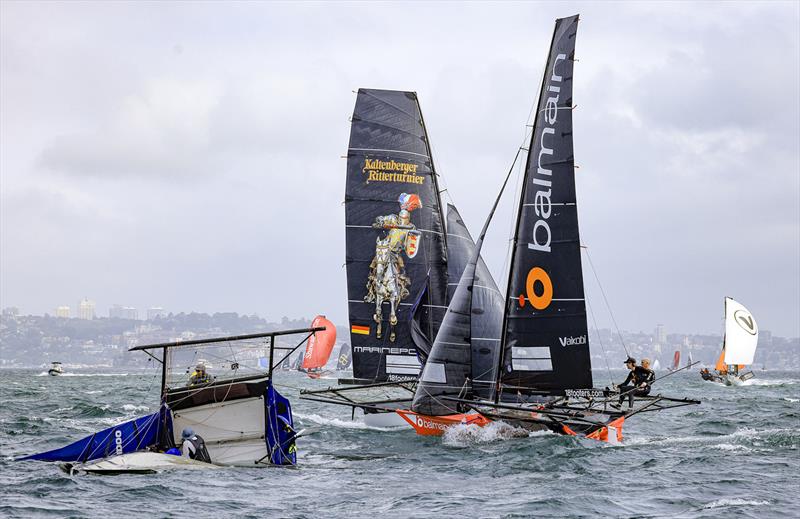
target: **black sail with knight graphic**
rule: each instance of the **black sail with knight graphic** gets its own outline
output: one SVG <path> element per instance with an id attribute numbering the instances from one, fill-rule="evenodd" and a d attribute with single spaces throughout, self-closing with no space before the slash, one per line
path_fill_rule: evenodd
<path id="1" fill-rule="evenodd" d="M 345 203 L 346 225 L 346 264 L 354 381 L 359 383 L 416 379 L 419 373 L 418 344 L 410 329 L 414 323 L 417 334 L 431 342 L 436 335 L 447 305 L 447 271 L 446 244 L 437 181 L 423 120 L 416 94 L 411 92 L 359 89 L 352 119 L 348 153 Z"/>
<path id="2" fill-rule="evenodd" d="M 572 122 L 573 66 L 578 16 L 557 20 L 540 94 L 523 183 L 513 247 L 506 301 L 503 336 L 502 387 L 509 397 L 532 390 L 558 393 L 571 388 L 592 388 L 592 382 L 583 281 L 582 277 L 574 169 Z"/>

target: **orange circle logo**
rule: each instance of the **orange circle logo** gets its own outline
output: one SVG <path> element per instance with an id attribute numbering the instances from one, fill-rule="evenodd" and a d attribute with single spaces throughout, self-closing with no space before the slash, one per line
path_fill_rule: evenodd
<path id="1" fill-rule="evenodd" d="M 527 298 L 535 309 L 540 310 L 546 309 L 551 303 L 553 295 L 553 286 L 550 278 L 546 271 L 539 267 L 534 267 L 528 273 L 526 281 L 526 292 Z M 537 294 L 535 290 L 537 281 L 541 283 L 542 287 L 542 294 Z M 520 295 L 521 306 L 524 306 L 524 295 Z"/>

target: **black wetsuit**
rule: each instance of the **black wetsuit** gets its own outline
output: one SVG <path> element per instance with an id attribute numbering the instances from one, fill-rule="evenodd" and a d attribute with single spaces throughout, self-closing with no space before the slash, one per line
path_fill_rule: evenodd
<path id="1" fill-rule="evenodd" d="M 189 445 L 187 445 L 188 451 L 188 456 L 192 459 L 209 463 L 211 463 L 211 459 L 203 438 L 196 434 L 191 437 L 183 441 Z"/>
<path id="2" fill-rule="evenodd" d="M 619 403 L 620 405 L 626 397 L 629 401 L 629 407 L 633 407 L 633 402 L 634 396 L 645 396 L 649 394 L 650 390 L 650 385 L 655 379 L 655 375 L 652 370 L 639 366 L 635 366 L 635 368 L 629 372 L 628 377 L 619 387 L 620 392 Z M 647 386 L 640 387 L 643 383 Z"/>

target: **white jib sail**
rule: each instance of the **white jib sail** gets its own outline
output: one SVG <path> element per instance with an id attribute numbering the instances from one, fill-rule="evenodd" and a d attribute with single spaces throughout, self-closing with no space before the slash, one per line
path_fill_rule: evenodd
<path id="1" fill-rule="evenodd" d="M 758 326 L 752 314 L 741 304 L 730 298 L 725 299 L 725 331 L 726 337 L 724 362 L 729 365 L 747 365 L 752 364 L 758 341 Z"/>

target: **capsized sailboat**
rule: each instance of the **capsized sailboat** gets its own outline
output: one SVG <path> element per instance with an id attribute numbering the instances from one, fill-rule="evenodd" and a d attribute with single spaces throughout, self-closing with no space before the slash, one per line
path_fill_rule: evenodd
<path id="1" fill-rule="evenodd" d="M 574 173 L 572 131 L 572 90 L 574 52 L 578 16 L 557 20 L 541 90 L 516 219 L 507 293 L 503 305 L 500 357 L 495 376 L 494 390 L 491 399 L 476 394 L 470 360 L 477 259 L 486 229 L 494 213 L 490 212 L 470 263 L 464 271 L 420 378 L 408 420 L 420 435 L 440 434 L 452 423 L 473 423 L 480 425 L 499 419 L 534 430 L 544 430 L 612 442 L 621 441 L 624 421 L 638 413 L 700 403 L 690 399 L 674 399 L 657 395 L 638 398 L 636 406 L 626 411 L 610 406 L 620 395 L 593 387 L 581 265 Z"/>
<path id="2" fill-rule="evenodd" d="M 730 297 L 725 297 L 725 332 L 722 350 L 715 366 L 715 373 L 711 373 L 707 370 L 700 371 L 702 376 L 705 380 L 718 382 L 728 385 L 738 385 L 747 380 L 754 377 L 752 371 L 743 371 L 747 366 L 752 364 L 758 342 L 758 327 L 754 318 L 747 308 Z"/>
<path id="3" fill-rule="evenodd" d="M 161 364 L 161 403 L 157 412 L 122 423 L 95 433 L 64 447 L 24 457 L 20 460 L 60 461 L 68 464 L 63 467 L 70 472 L 117 473 L 124 472 L 151 472 L 171 469 L 204 468 L 196 463 L 179 462 L 169 451 L 181 444 L 181 432 L 189 428 L 204 439 L 213 464 L 238 466 L 293 465 L 297 463 L 295 441 L 304 431 L 295 431 L 290 402 L 273 387 L 273 370 L 284 360 L 275 358 L 275 337 L 299 334 L 306 335 L 286 356 L 302 346 L 314 333 L 325 332 L 325 327 L 312 328 L 135 346 L 129 351 L 142 351 Z M 204 378 L 187 378 L 190 368 L 199 363 L 197 357 L 201 351 L 205 358 L 213 358 L 216 369 L 205 374 Z M 268 341 L 269 359 L 266 371 L 261 363 L 265 340 Z"/>

